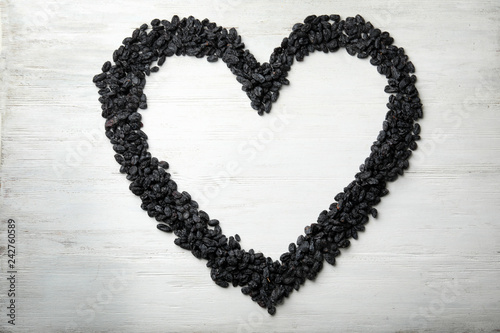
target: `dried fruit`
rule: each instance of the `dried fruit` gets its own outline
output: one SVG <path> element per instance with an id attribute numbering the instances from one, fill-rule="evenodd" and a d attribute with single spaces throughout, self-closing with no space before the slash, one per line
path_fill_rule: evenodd
<path id="1" fill-rule="evenodd" d="M 114 64 L 108 61 L 102 66 L 102 72 L 92 78 L 99 91 L 102 115 L 106 119 L 105 131 L 116 153 L 115 158 L 121 170 L 131 182 L 129 189 L 142 200 L 141 208 L 158 221 L 157 229 L 176 234 L 175 244 L 192 252 L 195 257 L 206 260 L 214 282 L 221 287 L 242 286 L 242 293 L 249 296 L 272 315 L 276 312 L 276 306 L 308 279 L 313 280 L 322 268 L 323 260 L 334 266 L 340 249 L 350 246 L 350 238 L 357 239 L 359 231 L 363 231 L 370 215 L 377 218 L 377 211 L 374 207 L 387 192 L 387 182 L 393 181 L 409 167 L 408 159 L 417 147 L 416 141 L 420 138 L 420 126 L 413 122 L 422 116 L 422 105 L 415 86 L 414 65 L 409 61 L 403 49 L 393 45 L 393 38 L 386 32 L 382 32 L 358 15 L 341 20 L 339 15 L 310 15 L 304 21 L 293 26 L 292 31 L 273 52 L 268 63 L 260 64 L 244 46 L 235 28 L 227 30 L 207 20 L 200 21 L 191 16 L 181 19 L 175 15 L 171 21 L 155 19 L 151 22 L 151 31 L 146 23 L 135 30 L 112 55 Z M 223 233 L 218 220 L 210 218 L 186 192 L 180 192 L 167 171 L 169 164 L 152 156 L 148 151 L 147 135 L 141 130 L 141 116 L 137 109 L 147 109 L 147 99 L 143 92 L 146 76 L 159 70 L 169 56 L 184 55 L 206 58 L 210 63 L 222 58 L 251 100 L 251 106 L 261 115 L 271 112 L 272 103 L 278 99 L 280 87 L 289 84 L 287 74 L 295 60 L 300 61 L 314 51 L 335 52 L 343 46 L 349 54 L 361 58 L 367 58 L 388 81 L 385 91 L 391 94 L 383 127 L 355 178 L 343 191 L 335 196 L 336 201 L 320 214 L 316 222 L 305 227 L 304 232 L 277 261 L 254 251 L 241 249 L 239 235 L 227 238 Z"/>

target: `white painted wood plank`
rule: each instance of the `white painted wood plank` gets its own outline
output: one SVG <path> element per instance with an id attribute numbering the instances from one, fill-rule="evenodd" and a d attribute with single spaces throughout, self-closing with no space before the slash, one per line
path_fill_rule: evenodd
<path id="1" fill-rule="evenodd" d="M 488 332 L 500 329 L 500 263 L 500 232 L 497 209 L 500 198 L 500 117 L 500 82 L 498 2 L 370 1 L 337 3 L 329 1 L 151 1 L 146 4 L 129 1 L 8 0 L 0 3 L 2 36 L 0 55 L 1 80 L 0 305 L 0 332 L 288 332 L 293 331 L 384 332 L 391 331 Z M 154 222 L 140 208 L 140 200 L 130 193 L 126 179 L 118 171 L 111 147 L 103 135 L 97 92 L 90 80 L 116 47 L 137 26 L 156 17 L 169 19 L 172 15 L 206 17 L 226 27 L 237 27 L 246 45 L 260 61 L 265 61 L 293 24 L 311 13 L 338 13 L 344 17 L 359 14 L 394 36 L 396 45 L 404 47 L 417 69 L 418 87 L 425 105 L 422 138 L 406 176 L 389 186 L 391 192 L 378 207 L 380 217 L 370 222 L 358 241 L 340 257 L 337 267 L 326 266 L 315 282 L 309 282 L 287 300 L 272 318 L 235 288 L 223 289 L 214 285 L 203 262 L 173 244 L 174 236 L 157 231 Z M 169 58 L 161 71 L 148 79 L 149 108 L 143 113 L 152 153 L 169 161 L 173 177 L 182 189 L 189 191 L 212 216 L 221 220 L 226 235 L 241 234 L 243 248 L 255 248 L 276 259 L 352 179 L 382 125 L 387 95 L 382 91 L 385 83 L 372 66 L 341 51 L 334 55 L 313 54 L 290 71 L 291 86 L 284 88 L 271 114 L 259 118 L 250 108 L 249 101 L 225 65 L 188 58 Z M 7 218 L 17 220 L 18 280 L 16 327 L 7 324 L 7 279 Z"/>

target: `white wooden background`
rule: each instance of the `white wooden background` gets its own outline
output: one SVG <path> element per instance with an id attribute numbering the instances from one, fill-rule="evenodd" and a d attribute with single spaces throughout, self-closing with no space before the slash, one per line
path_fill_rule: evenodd
<path id="1" fill-rule="evenodd" d="M 469 1 L 308 1 L 217 1 L 1 0 L 1 117 L 0 332 L 11 332 L 498 332 L 500 328 L 500 225 L 497 213 L 500 200 L 500 61 L 500 4 L 497 0 Z M 362 15 L 378 27 L 391 33 L 397 45 L 404 47 L 417 69 L 418 85 L 425 108 L 420 145 L 405 176 L 389 186 L 391 192 L 378 207 L 380 218 L 371 221 L 351 248 L 343 252 L 336 267 L 326 265 L 318 278 L 291 295 L 273 318 L 236 288 L 221 289 L 212 282 L 204 263 L 173 244 L 174 236 L 157 231 L 155 224 L 140 207 L 140 200 L 128 190 L 129 183 L 118 170 L 110 143 L 105 139 L 97 91 L 90 79 L 134 28 L 156 17 L 170 19 L 172 15 L 206 17 L 226 27 L 236 27 L 257 59 L 263 62 L 297 22 L 312 14 Z M 222 62 L 211 64 L 195 58 L 172 57 L 148 82 L 149 109 L 142 112 L 153 154 L 170 162 L 173 178 L 198 201 L 212 217 L 221 220 L 225 235 L 240 234 L 244 249 L 255 248 L 276 259 L 352 179 L 377 134 L 386 111 L 385 81 L 368 62 L 352 58 L 343 50 L 336 54 L 314 54 L 294 66 L 290 74 L 291 86 L 284 88 L 271 114 L 258 118 L 234 77 Z M 7 223 L 10 217 L 17 222 L 16 326 L 7 324 Z"/>

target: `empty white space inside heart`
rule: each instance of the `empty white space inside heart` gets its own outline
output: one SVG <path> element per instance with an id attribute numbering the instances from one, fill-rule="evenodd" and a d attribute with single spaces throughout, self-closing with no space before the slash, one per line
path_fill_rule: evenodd
<path id="1" fill-rule="evenodd" d="M 144 127 L 152 155 L 170 162 L 170 173 L 181 191 L 187 191 L 211 217 L 220 220 L 224 234 L 228 236 L 238 233 L 242 237 L 241 246 L 247 250 L 252 248 L 276 259 L 302 233 L 305 226 L 315 222 L 320 212 L 328 208 L 333 201 L 333 197 L 352 181 L 356 172 L 370 152 L 370 147 L 381 129 L 386 112 L 387 94 L 383 91 L 386 81 L 368 61 L 349 56 L 344 49 L 328 54 L 316 52 L 301 62 L 295 62 L 288 76 L 291 84 L 280 89 L 280 97 L 269 114 L 260 117 L 250 106 L 250 101 L 224 62 L 211 63 L 192 57 L 174 57 L 167 59 L 160 71 L 147 78 L 145 93 L 148 97 L 148 109 L 142 111 Z"/>

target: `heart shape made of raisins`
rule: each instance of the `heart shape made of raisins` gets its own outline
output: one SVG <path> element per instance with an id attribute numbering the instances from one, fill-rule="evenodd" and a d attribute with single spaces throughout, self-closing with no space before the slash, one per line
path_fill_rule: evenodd
<path id="1" fill-rule="evenodd" d="M 358 231 L 363 231 L 370 215 L 376 218 L 377 212 L 374 207 L 387 192 L 387 182 L 393 181 L 409 167 L 408 161 L 419 137 L 420 127 L 415 121 L 422 117 L 422 106 L 415 84 L 415 69 L 402 48 L 395 46 L 389 34 L 378 29 L 358 15 L 343 20 L 337 15 L 312 15 L 293 26 L 292 31 L 272 53 L 269 62 L 260 64 L 245 47 L 235 28 L 227 30 L 206 19 L 200 21 L 191 16 L 181 19 L 175 15 L 171 21 L 157 19 L 136 29 L 113 54 L 114 65 L 109 60 L 103 65 L 101 73 L 94 76 L 93 81 L 99 89 L 102 115 L 106 120 L 105 129 L 116 153 L 115 159 L 121 166 L 120 170 L 131 181 L 130 190 L 142 200 L 141 207 L 159 222 L 158 229 L 176 234 L 175 244 L 192 252 L 195 257 L 206 260 L 213 279 L 218 286 L 241 286 L 243 294 L 248 295 L 271 314 L 276 313 L 276 308 L 294 289 L 298 290 L 307 279 L 313 280 L 321 270 L 324 261 L 333 265 L 341 249 L 350 246 L 350 238 L 358 239 Z M 206 58 L 210 63 L 222 59 L 234 75 L 251 101 L 251 106 L 261 115 L 270 112 L 272 105 L 278 98 L 281 87 L 290 83 L 286 77 L 293 63 L 316 51 L 334 52 L 343 47 L 350 55 L 368 59 L 388 81 L 385 91 L 390 94 L 387 113 L 381 130 L 371 148 L 371 152 L 355 175 L 355 179 L 337 195 L 328 209 L 321 212 L 316 222 L 305 227 L 305 231 L 277 261 L 254 251 L 241 249 L 238 236 L 228 238 L 223 234 L 218 220 L 211 219 L 186 192 L 180 192 L 168 171 L 168 163 L 151 156 L 148 150 L 147 135 L 142 131 L 141 115 L 137 109 L 147 109 L 146 96 L 143 92 L 147 76 L 157 71 L 169 56 L 184 55 Z"/>

